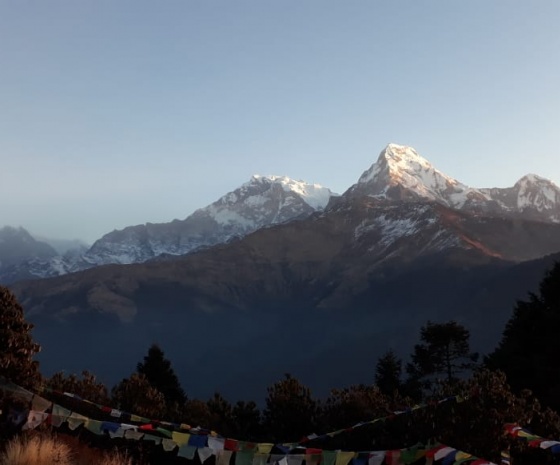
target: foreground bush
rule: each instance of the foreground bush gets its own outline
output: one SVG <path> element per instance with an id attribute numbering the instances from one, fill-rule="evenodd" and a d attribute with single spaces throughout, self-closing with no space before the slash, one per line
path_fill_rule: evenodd
<path id="1" fill-rule="evenodd" d="M 72 456 L 72 452 L 68 446 L 51 437 L 45 436 L 38 436 L 26 437 L 18 436 L 11 440 L 7 445 L 5 450 L 0 456 L 0 465 L 73 465 Z"/>
<path id="2" fill-rule="evenodd" d="M 99 465 L 132 465 L 132 459 L 128 457 L 124 453 L 117 451 L 110 453 L 105 453 L 102 458 L 100 462 L 92 462 L 92 464 Z M 79 462 L 75 465 L 88 465 L 85 463 Z"/>
<path id="3" fill-rule="evenodd" d="M 5 450 L 0 456 L 0 465 L 133 465 L 132 459 L 125 454 L 117 450 L 110 452 L 92 449 L 81 443 L 74 438 L 59 438 L 46 435 L 35 435 L 31 436 L 17 436 L 7 443 Z"/>

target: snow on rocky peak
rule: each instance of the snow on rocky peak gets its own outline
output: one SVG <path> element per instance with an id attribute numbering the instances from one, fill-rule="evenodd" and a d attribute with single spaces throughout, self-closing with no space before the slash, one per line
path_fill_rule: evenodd
<path id="1" fill-rule="evenodd" d="M 245 234 L 264 226 L 281 223 L 303 215 L 307 215 L 324 209 L 333 193 L 328 189 L 316 184 L 310 184 L 283 176 L 272 176 L 253 175 L 251 179 L 239 188 L 225 195 L 217 201 L 210 205 L 197 211 L 194 215 L 206 216 L 220 225 L 229 229 L 236 234 Z"/>
<path id="2" fill-rule="evenodd" d="M 255 184 L 266 184 L 270 185 L 277 184 L 281 186 L 284 191 L 288 193 L 292 192 L 297 195 L 314 210 L 323 210 L 329 202 L 331 196 L 334 195 L 329 189 L 317 184 L 310 184 L 300 180 L 297 181 L 285 176 L 276 176 L 274 175 L 264 176 L 256 174 L 252 176 L 251 180 L 242 186 L 243 187 Z"/>
<path id="3" fill-rule="evenodd" d="M 412 148 L 391 143 L 381 152 L 377 161 L 359 178 L 358 183 L 351 187 L 349 191 L 350 195 L 362 195 L 366 194 L 375 197 L 402 200 L 413 198 L 425 199 L 442 203 L 453 208 L 461 208 L 468 200 L 481 195 L 475 190 L 448 176 L 438 170 Z"/>
<path id="4" fill-rule="evenodd" d="M 413 173 L 425 171 L 433 171 L 434 169 L 430 163 L 422 157 L 411 147 L 398 145 L 390 142 L 380 154 L 377 162 L 370 167 L 370 169 L 363 173 L 358 182 L 359 183 L 370 183 L 377 176 L 382 173 L 391 175 L 398 175 L 401 173 Z"/>
<path id="5" fill-rule="evenodd" d="M 540 212 L 552 209 L 560 205 L 560 188 L 551 181 L 534 174 L 528 174 L 520 179 L 513 187 L 517 192 L 517 206 L 519 209 L 528 208 L 534 208 Z"/>
<path id="6" fill-rule="evenodd" d="M 209 205 L 196 211 L 185 219 L 165 223 L 136 225 L 113 231 L 105 235 L 94 243 L 87 251 L 41 260 L 28 261 L 9 275 L 43 277 L 55 276 L 106 264 L 125 264 L 140 263 L 164 255 L 183 255 L 197 250 L 226 242 L 253 232 L 260 228 L 269 226 L 308 216 L 325 208 L 333 194 L 330 190 L 317 184 L 309 184 L 302 181 L 296 181 L 284 176 L 267 176 L 255 175 L 248 182 Z M 0 242 L 3 237 L 0 229 Z"/>
<path id="7" fill-rule="evenodd" d="M 390 200 L 421 200 L 434 201 L 455 209 L 472 210 L 494 214 L 515 215 L 538 221 L 560 222 L 560 188 L 550 181 L 539 176 L 532 174 L 523 177 L 511 188 L 472 188 L 442 173 L 410 147 L 390 143 L 381 153 L 378 159 L 344 195 L 353 197 L 365 195 Z"/>
<path id="8" fill-rule="evenodd" d="M 265 176 L 255 175 L 247 182 L 238 188 L 226 194 L 212 204 L 197 210 L 183 221 L 176 220 L 170 223 L 150 224 L 126 227 L 123 231 L 114 231 L 100 238 L 84 256 L 84 261 L 96 265 L 114 263 L 126 264 L 143 262 L 161 255 L 182 255 L 204 247 L 209 247 L 246 235 L 260 228 L 307 216 L 324 208 L 333 194 L 326 188 L 281 176 Z"/>

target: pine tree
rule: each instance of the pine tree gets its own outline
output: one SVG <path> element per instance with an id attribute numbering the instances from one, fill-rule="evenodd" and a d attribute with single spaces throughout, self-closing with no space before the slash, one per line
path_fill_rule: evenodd
<path id="1" fill-rule="evenodd" d="M 31 334 L 32 325 L 25 320 L 23 309 L 12 292 L 4 287 L 0 286 L 0 375 L 15 383 L 27 388 L 35 388 L 41 382 L 41 376 L 38 367 L 38 362 L 32 359 L 40 350 L 40 346 L 33 341 Z"/>
<path id="2" fill-rule="evenodd" d="M 209 409 L 207 402 L 197 399 L 187 399 L 185 404 L 183 413 L 184 413 L 182 422 L 183 421 L 187 420 L 189 424 L 193 426 L 201 426 L 205 428 L 211 428 L 212 414 Z"/>
<path id="3" fill-rule="evenodd" d="M 165 410 L 165 399 L 162 393 L 155 389 L 143 374 L 133 373 L 130 377 L 124 379 L 112 389 L 112 399 L 115 405 L 122 410 L 152 419 L 159 419 L 164 416 Z"/>
<path id="4" fill-rule="evenodd" d="M 167 406 L 170 407 L 174 404 L 177 406 L 183 406 L 186 400 L 186 396 L 173 369 L 169 360 L 165 358 L 164 353 L 157 344 L 153 344 L 149 349 L 148 354 L 144 357 L 144 361 L 137 364 L 137 372 L 144 375 L 150 384 L 160 392 L 162 393 L 165 399 Z"/>
<path id="5" fill-rule="evenodd" d="M 383 394 L 390 396 L 394 396 L 401 388 L 402 361 L 398 358 L 393 350 L 389 350 L 378 360 L 376 368 L 375 383 Z"/>
<path id="6" fill-rule="evenodd" d="M 421 330 L 421 344 L 417 344 L 412 355 L 412 363 L 407 364 L 407 371 L 411 380 L 423 379 L 428 384 L 435 379 L 444 380 L 450 382 L 456 380 L 461 373 L 474 368 L 478 354 L 471 353 L 469 341 L 470 333 L 466 328 L 454 321 L 440 324 L 429 322 Z"/>
<path id="7" fill-rule="evenodd" d="M 66 375 L 62 372 L 56 373 L 46 380 L 46 386 L 54 390 L 62 392 L 69 392 L 95 403 L 104 404 L 108 403 L 109 399 L 107 388 L 103 383 L 98 381 L 95 375 L 84 369 L 81 374 L 81 380 L 74 374 Z"/>
<path id="8" fill-rule="evenodd" d="M 216 392 L 207 402 L 208 409 L 211 415 L 211 421 L 209 426 L 218 431 L 223 435 L 232 436 L 232 426 L 233 420 L 231 403 L 224 398 L 220 393 Z"/>
<path id="9" fill-rule="evenodd" d="M 233 408 L 232 413 L 234 424 L 234 437 L 243 437 L 250 441 L 262 440 L 265 439 L 262 433 L 261 414 L 255 402 L 251 401 L 247 402 L 243 401 L 238 401 Z"/>
<path id="10" fill-rule="evenodd" d="M 268 394 L 266 401 L 266 407 L 263 413 L 264 423 L 269 435 L 273 440 L 278 441 L 298 440 L 304 435 L 314 430 L 318 411 L 317 403 L 312 397 L 310 389 L 302 384 L 295 378 L 288 374 L 286 374 L 284 379 L 267 388 Z"/>
<path id="11" fill-rule="evenodd" d="M 362 421 L 385 416 L 390 410 L 390 399 L 382 393 L 376 385 L 361 385 L 353 385 L 340 389 L 332 389 L 324 404 L 321 423 L 323 431 L 333 430 L 355 424 Z M 373 431 L 369 428 L 358 428 L 350 434 L 332 439 L 329 443 L 329 448 L 340 449 L 365 448 L 367 444 L 371 445 Z"/>
<path id="12" fill-rule="evenodd" d="M 550 453 L 544 454 L 542 449 L 528 448 L 518 440 L 511 441 L 504 433 L 504 426 L 509 423 L 521 424 L 540 436 L 557 438 L 560 434 L 560 417 L 549 409 L 542 409 L 539 402 L 527 389 L 517 395 L 511 391 L 503 372 L 484 369 L 477 369 L 470 378 L 458 380 L 450 384 L 444 381 L 436 387 L 432 400 L 458 395 L 455 401 L 445 402 L 437 406 L 421 409 L 416 412 L 403 430 L 397 436 L 401 442 L 412 444 L 416 442 L 426 443 L 433 437 L 445 444 L 452 444 L 454 448 L 469 452 L 499 464 L 500 452 L 506 450 L 511 446 L 512 463 L 525 465 L 558 463 Z M 521 449 L 533 452 L 531 460 L 517 456 Z"/>
<path id="13" fill-rule="evenodd" d="M 526 388 L 531 389 L 544 404 L 560 411 L 560 339 L 557 334 L 560 326 L 560 262 L 557 262 L 545 275 L 539 287 L 539 294 L 530 293 L 528 301 L 518 301 L 514 309 L 513 315 L 507 324 L 498 348 L 485 361 L 488 366 L 501 369 L 506 373 L 508 381 L 515 390 Z"/>

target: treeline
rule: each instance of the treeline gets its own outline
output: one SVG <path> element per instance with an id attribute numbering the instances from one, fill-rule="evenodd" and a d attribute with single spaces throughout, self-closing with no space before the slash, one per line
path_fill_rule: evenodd
<path id="1" fill-rule="evenodd" d="M 21 306 L 7 289 L 0 287 L 0 374 L 20 385 L 35 390 L 46 387 L 52 390 L 72 392 L 90 401 L 146 417 L 199 426 L 216 431 L 225 437 L 248 441 L 280 443 L 297 442 L 310 433 L 324 433 L 349 427 L 348 432 L 306 442 L 306 446 L 332 450 L 374 450 L 397 449 L 435 440 L 499 463 L 501 451 L 508 450 L 523 463 L 554 463 L 555 458 L 546 451 L 531 449 L 504 434 L 504 424 L 515 423 L 530 427 L 533 432 L 545 437 L 560 438 L 560 362 L 560 340 L 557 336 L 560 318 L 560 264 L 556 264 L 543 278 L 538 294 L 530 294 L 527 301 L 518 302 L 497 349 L 482 360 L 470 350 L 468 329 L 454 321 L 442 323 L 427 322 L 420 330 L 419 341 L 406 363 L 388 350 L 372 369 L 372 384 L 335 388 L 326 399 L 316 398 L 308 387 L 289 374 L 268 388 L 262 409 L 253 401 L 228 402 L 219 392 L 205 400 L 190 398 L 184 391 L 172 366 L 159 345 L 152 345 L 133 373 L 109 390 L 90 373 L 84 372 L 80 376 L 58 373 L 47 379 L 43 378 L 33 357 L 39 349 L 30 336 L 31 326 L 25 320 Z M 349 428 L 360 422 L 377 418 L 384 420 L 359 428 Z M 454 395 L 452 402 L 437 402 Z M 420 402 L 423 408 L 411 409 Z"/>

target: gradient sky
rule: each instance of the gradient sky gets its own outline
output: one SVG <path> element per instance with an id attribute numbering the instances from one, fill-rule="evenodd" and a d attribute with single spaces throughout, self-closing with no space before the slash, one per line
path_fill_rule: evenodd
<path id="1" fill-rule="evenodd" d="M 382 1 L 276 0 L 65 0 L 5 0 L 0 5 L 0 225 L 23 226 L 36 235 L 61 238 L 79 238 L 91 242 L 109 231 L 136 224 L 181 219 L 249 180 L 251 174 L 277 174 L 319 183 L 341 193 L 357 180 L 388 142 L 410 145 L 442 171 L 474 187 L 507 187 L 531 171 L 560 183 L 560 1 L 556 0 Z"/>

